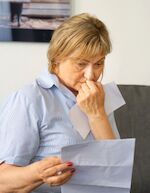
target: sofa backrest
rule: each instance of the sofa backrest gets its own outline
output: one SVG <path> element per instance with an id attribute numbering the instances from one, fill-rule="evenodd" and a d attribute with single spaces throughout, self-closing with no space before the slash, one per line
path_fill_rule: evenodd
<path id="1" fill-rule="evenodd" d="M 126 104 L 115 112 L 115 118 L 116 122 L 121 138 L 136 138 L 135 155 L 134 163 L 132 180 L 131 193 L 150 193 L 150 86 L 130 85 L 118 85 L 119 88 L 126 102 Z"/>

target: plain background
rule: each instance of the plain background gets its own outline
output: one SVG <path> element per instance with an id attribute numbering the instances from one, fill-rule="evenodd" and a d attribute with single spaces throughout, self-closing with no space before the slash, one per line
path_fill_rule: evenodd
<path id="1" fill-rule="evenodd" d="M 150 85 L 150 20 L 149 22 L 150 14 L 150 0 L 112 0 L 114 1 L 106 0 L 72 0 L 71 7 L 71 15 L 78 14 L 78 13 L 87 12 L 96 16 L 104 22 L 107 26 L 109 30 L 113 46 L 113 50 L 111 54 L 107 57 L 106 61 L 106 65 L 103 83 L 114 81 L 118 84 L 131 84 Z M 13 42 L 0 42 L 0 105 L 5 97 L 13 91 L 19 88 L 35 79 L 43 68 L 47 66 L 47 56 L 48 43 L 25 43 L 21 42 L 17 43 Z"/>

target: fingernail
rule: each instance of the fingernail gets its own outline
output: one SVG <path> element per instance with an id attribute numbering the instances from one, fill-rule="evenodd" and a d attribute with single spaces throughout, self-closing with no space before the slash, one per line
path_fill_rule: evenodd
<path id="1" fill-rule="evenodd" d="M 74 164 L 71 162 L 67 162 L 68 167 L 69 166 L 72 166 Z"/>
<path id="2" fill-rule="evenodd" d="M 76 171 L 73 167 L 73 169 L 71 169 L 71 173 L 74 173 Z"/>

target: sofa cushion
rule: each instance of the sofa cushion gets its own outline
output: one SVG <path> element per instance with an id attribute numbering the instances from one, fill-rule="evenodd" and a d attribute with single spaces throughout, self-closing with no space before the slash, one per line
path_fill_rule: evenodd
<path id="1" fill-rule="evenodd" d="M 134 163 L 132 180 L 131 193 L 150 193 L 150 86 L 130 85 L 118 85 L 119 88 L 126 102 L 126 104 L 115 112 L 115 118 L 116 122 L 121 138 L 136 138 L 135 158 Z"/>

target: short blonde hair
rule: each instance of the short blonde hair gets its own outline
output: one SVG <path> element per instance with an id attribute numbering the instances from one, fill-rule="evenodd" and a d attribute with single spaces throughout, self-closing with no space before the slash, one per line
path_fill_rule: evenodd
<path id="1" fill-rule="evenodd" d="M 57 64 L 58 61 L 63 59 L 67 57 L 76 51 L 78 54 L 77 58 L 84 59 L 88 59 L 93 57 L 100 53 L 104 55 L 106 55 L 111 52 L 111 42 L 110 40 L 108 31 L 104 23 L 97 18 L 86 13 L 81 13 L 83 14 L 76 15 L 72 17 L 71 17 L 61 24 L 54 32 L 51 40 L 50 43 L 47 56 L 48 56 L 49 70 L 53 74 L 53 70 L 52 66 Z"/>

